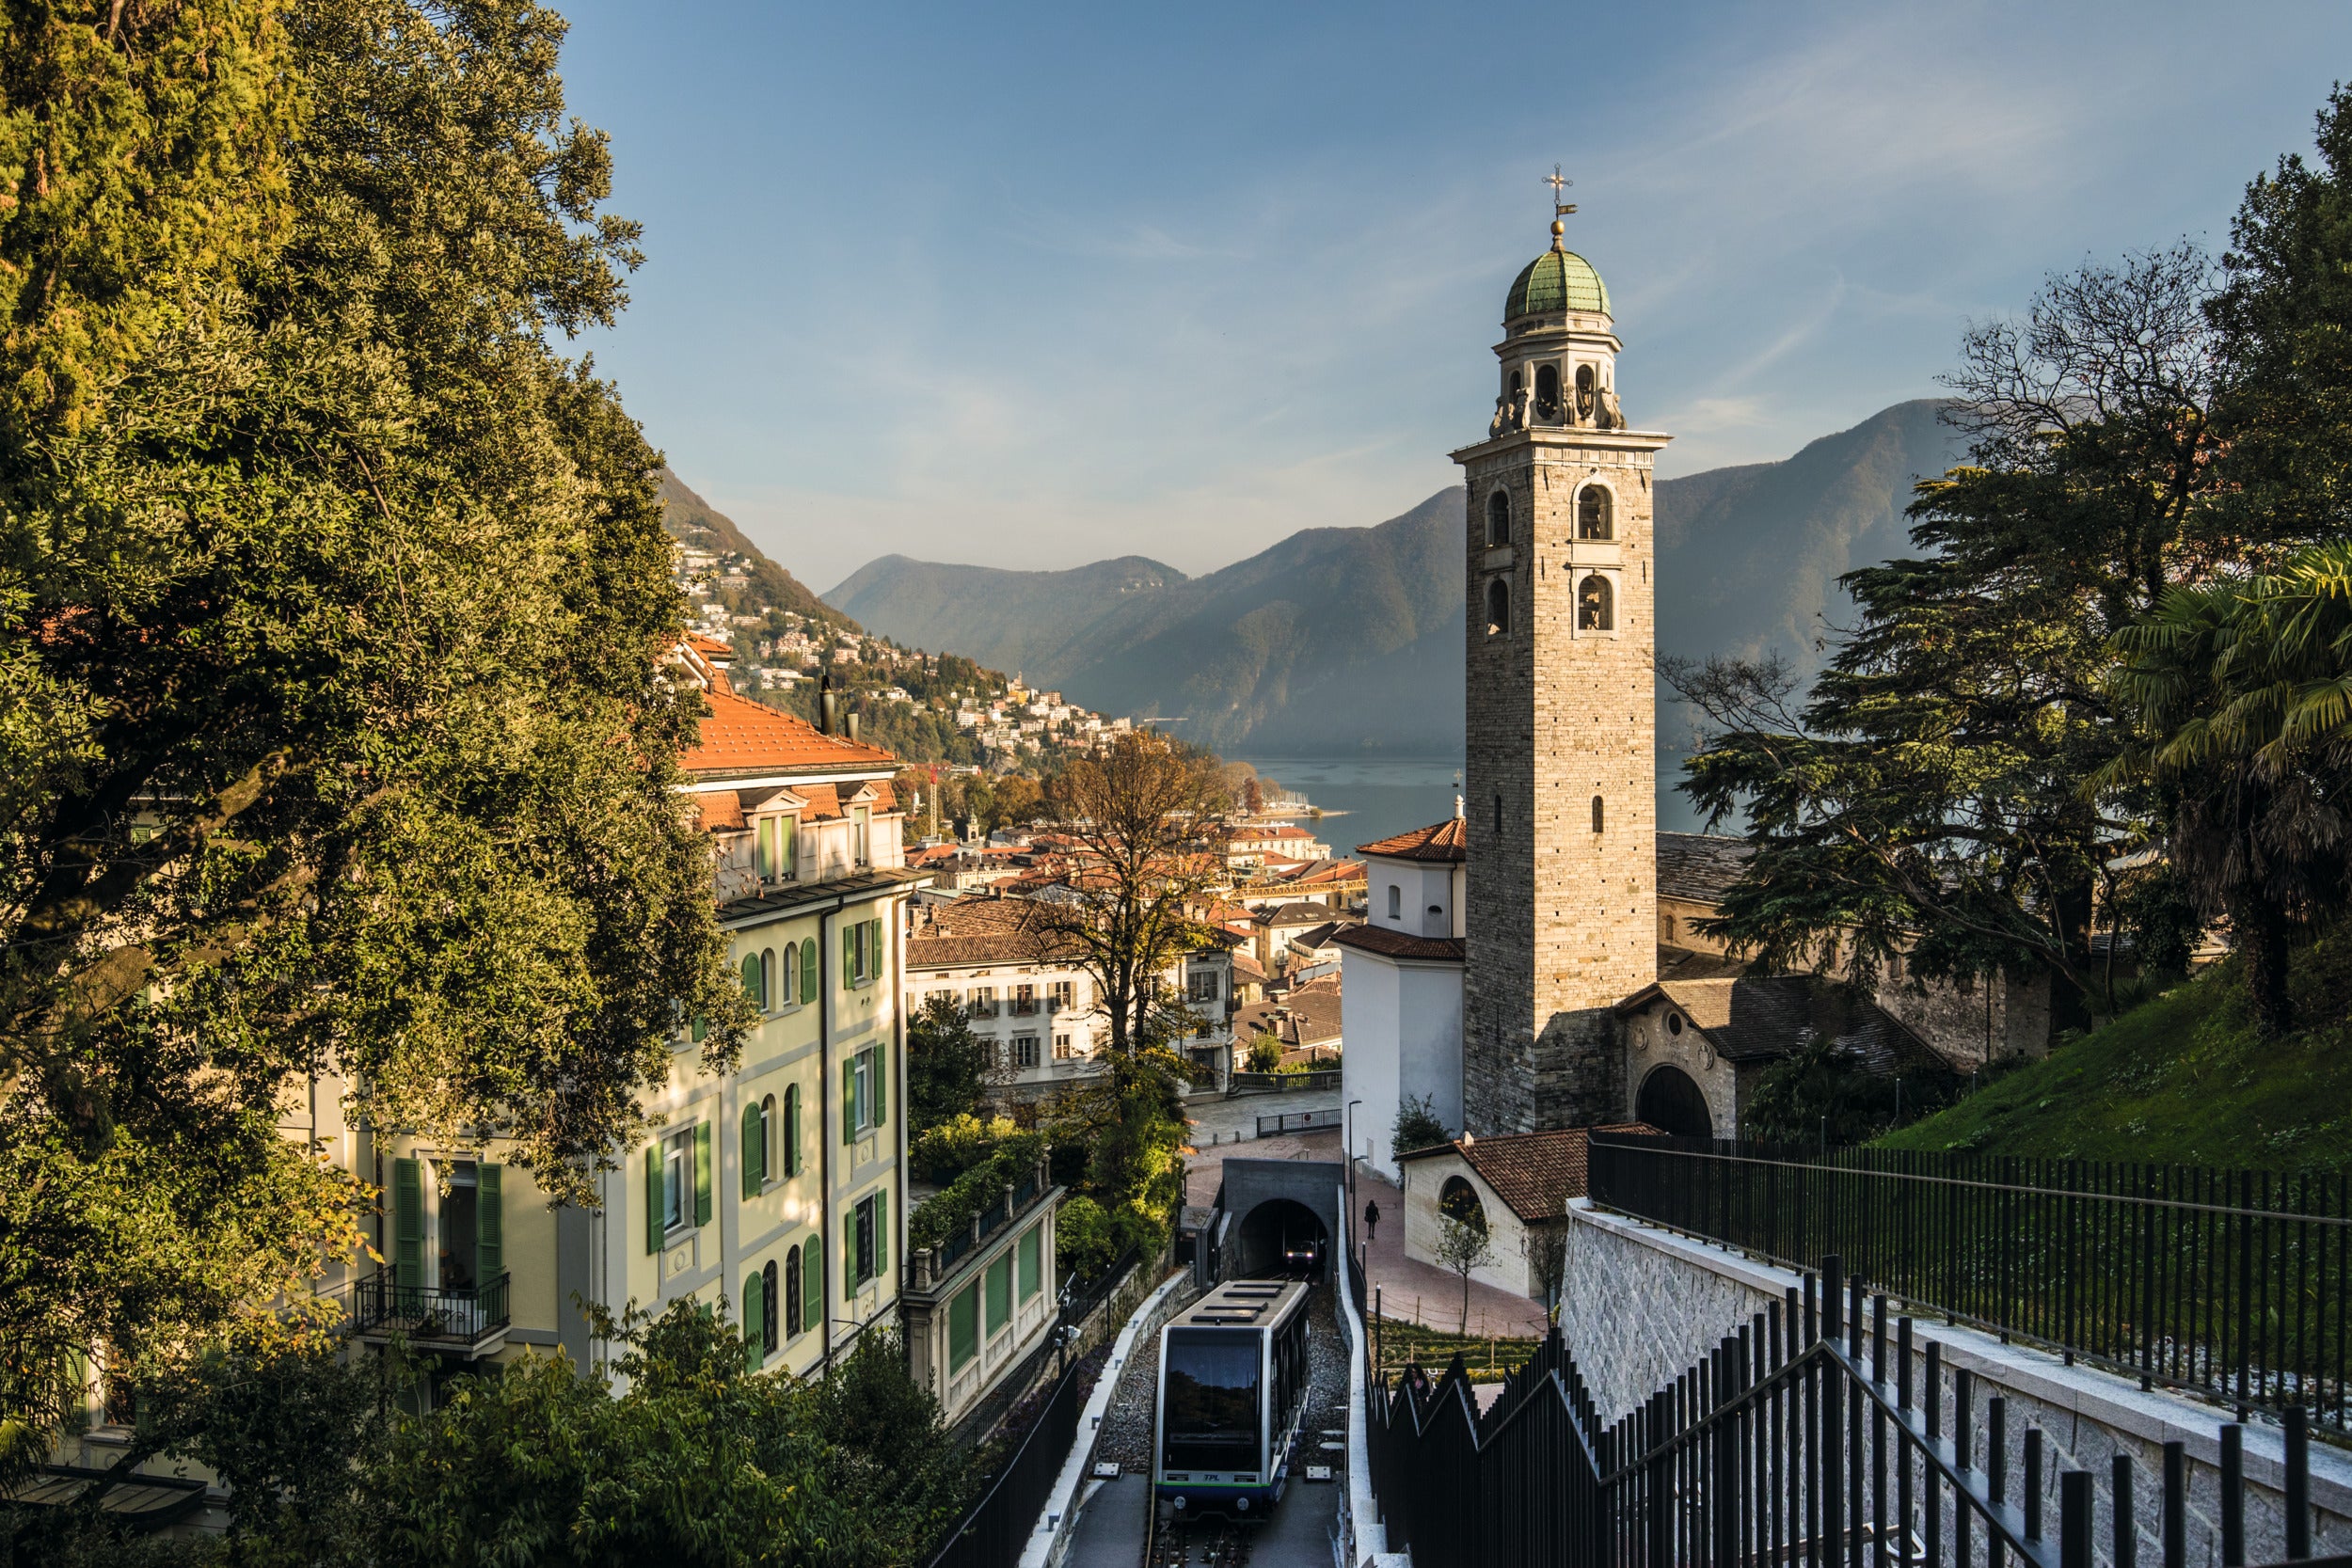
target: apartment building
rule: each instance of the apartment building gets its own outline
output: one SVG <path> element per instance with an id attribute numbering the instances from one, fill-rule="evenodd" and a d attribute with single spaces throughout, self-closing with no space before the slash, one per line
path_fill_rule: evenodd
<path id="1" fill-rule="evenodd" d="M 602 1180 L 600 1211 L 549 1207 L 527 1171 L 501 1160 L 501 1139 L 440 1147 L 397 1132 L 342 1128 L 330 1142 L 387 1193 L 378 1247 L 387 1264 L 350 1282 L 354 1326 L 366 1338 L 402 1334 L 458 1364 L 559 1347 L 581 1364 L 599 1352 L 580 1304 L 659 1310 L 680 1299 L 727 1303 L 759 1365 L 819 1370 L 869 1326 L 894 1319 L 904 1254 L 904 1017 L 898 1005 L 905 901 L 929 877 L 904 867 L 895 757 L 745 699 L 729 689 L 726 645 L 695 636 L 678 651 L 678 674 L 703 688 L 709 708 L 682 785 L 711 844 L 729 956 L 762 1017 L 729 1074 L 702 1071 L 698 1022 L 679 1028 L 666 1082 L 644 1098 L 651 1130 Z"/>

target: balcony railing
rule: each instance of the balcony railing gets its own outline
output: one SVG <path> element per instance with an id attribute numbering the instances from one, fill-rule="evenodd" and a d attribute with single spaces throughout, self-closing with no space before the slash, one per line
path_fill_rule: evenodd
<path id="1" fill-rule="evenodd" d="M 1035 1016 L 1039 1009 L 1036 998 L 1017 998 L 1009 1004 L 1009 1010 L 1013 1016 Z"/>
<path id="2" fill-rule="evenodd" d="M 479 1287 L 460 1289 L 398 1285 L 389 1273 L 379 1273 L 357 1283 L 352 1293 L 352 1328 L 362 1335 L 387 1336 L 396 1331 L 413 1341 L 431 1346 L 474 1346 L 504 1331 L 509 1322 L 508 1298 L 509 1275 L 503 1272 Z"/>

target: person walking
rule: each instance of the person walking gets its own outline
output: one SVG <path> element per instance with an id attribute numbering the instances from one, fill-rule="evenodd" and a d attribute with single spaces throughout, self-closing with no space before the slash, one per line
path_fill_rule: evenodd
<path id="1" fill-rule="evenodd" d="M 1375 1200 L 1368 1200 L 1363 1212 L 1363 1217 L 1366 1227 L 1366 1238 L 1368 1243 L 1375 1239 L 1377 1223 L 1380 1217 L 1380 1211 Z"/>

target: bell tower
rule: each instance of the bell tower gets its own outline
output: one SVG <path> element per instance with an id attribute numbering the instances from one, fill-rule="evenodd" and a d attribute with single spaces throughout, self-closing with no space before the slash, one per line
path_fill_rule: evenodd
<path id="1" fill-rule="evenodd" d="M 1518 275 L 1506 299 L 1495 410 L 1486 439 L 1451 453 L 1466 473 L 1467 700 L 1466 705 L 1467 933 L 1464 981 L 1464 1121 L 1470 1133 L 1489 1134 L 1623 1120 L 1628 1101 L 1613 1005 L 1655 979 L 1657 952 L 1652 467 L 1669 436 L 1628 428 L 1615 390 L 1616 339 L 1607 291 L 1595 268 L 1566 246 L 1556 171 L 1551 246 Z"/>

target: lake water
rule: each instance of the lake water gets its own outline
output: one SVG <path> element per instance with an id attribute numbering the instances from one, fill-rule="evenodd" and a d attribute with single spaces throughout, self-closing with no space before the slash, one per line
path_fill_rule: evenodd
<path id="1" fill-rule="evenodd" d="M 1354 847 L 1436 823 L 1453 816 L 1461 766 L 1459 758 L 1309 758 L 1246 754 L 1239 757 L 1291 792 L 1304 797 L 1326 814 L 1320 824 L 1301 819 L 1342 858 L 1351 855 Z"/>

